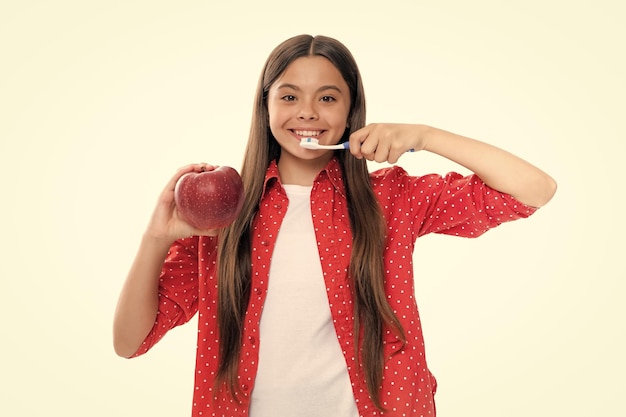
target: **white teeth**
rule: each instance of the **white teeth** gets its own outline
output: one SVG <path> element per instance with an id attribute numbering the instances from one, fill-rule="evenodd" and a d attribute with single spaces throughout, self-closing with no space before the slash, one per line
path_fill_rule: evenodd
<path id="1" fill-rule="evenodd" d="M 298 136 L 302 136 L 309 137 L 319 136 L 321 133 L 321 131 L 314 131 L 308 130 L 305 130 L 301 131 L 294 131 Z"/>

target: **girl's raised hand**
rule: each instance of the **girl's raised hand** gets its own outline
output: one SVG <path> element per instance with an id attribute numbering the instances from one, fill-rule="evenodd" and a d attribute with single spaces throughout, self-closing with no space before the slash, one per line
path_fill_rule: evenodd
<path id="1" fill-rule="evenodd" d="M 157 205 L 151 217 L 146 233 L 149 236 L 156 239 L 169 241 L 170 243 L 177 239 L 197 235 L 216 236 L 219 230 L 200 230 L 193 227 L 180 216 L 176 208 L 174 192 L 177 181 L 184 175 L 190 172 L 200 172 L 213 170 L 217 167 L 203 162 L 198 164 L 190 164 L 179 169 L 167 184 L 158 199 Z"/>
<path id="2" fill-rule="evenodd" d="M 410 150 L 417 151 L 424 149 L 423 138 L 423 134 L 425 126 L 412 124 L 370 124 L 352 133 L 350 137 L 350 152 L 358 159 L 364 158 L 370 161 L 396 163 L 402 154 Z"/>

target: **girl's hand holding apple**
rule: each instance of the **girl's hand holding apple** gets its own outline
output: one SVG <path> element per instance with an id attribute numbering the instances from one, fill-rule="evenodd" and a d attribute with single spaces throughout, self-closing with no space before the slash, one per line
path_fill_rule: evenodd
<path id="1" fill-rule="evenodd" d="M 219 229 L 224 227 L 231 223 L 239 213 L 242 207 L 244 198 L 242 180 L 236 170 L 228 166 L 219 167 L 204 163 L 186 165 L 179 169 L 166 186 L 160 196 L 156 207 L 152 215 L 146 234 L 152 238 L 164 241 L 169 245 L 177 239 L 195 235 L 217 235 Z"/>

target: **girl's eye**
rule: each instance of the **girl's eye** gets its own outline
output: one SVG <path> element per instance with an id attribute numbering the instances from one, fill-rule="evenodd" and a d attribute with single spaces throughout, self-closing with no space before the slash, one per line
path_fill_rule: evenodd
<path id="1" fill-rule="evenodd" d="M 283 100 L 288 101 L 294 101 L 296 99 L 295 96 L 291 95 L 286 95 L 282 97 Z"/>
<path id="2" fill-rule="evenodd" d="M 335 98 L 331 96 L 323 96 L 321 99 L 321 101 L 326 102 L 331 102 L 335 101 Z"/>

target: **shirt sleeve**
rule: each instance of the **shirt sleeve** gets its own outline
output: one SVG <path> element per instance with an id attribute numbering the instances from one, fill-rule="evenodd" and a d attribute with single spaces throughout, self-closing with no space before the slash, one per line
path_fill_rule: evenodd
<path id="1" fill-rule="evenodd" d="M 471 238 L 480 236 L 489 230 L 503 223 L 527 217 L 533 214 L 537 208 L 523 204 L 512 196 L 498 191 L 488 186 L 475 174 L 467 176 L 452 172 L 444 176 L 433 174 L 421 176 L 410 176 L 401 168 L 396 166 L 380 172 L 377 176 L 393 196 L 399 200 L 394 203 L 395 209 L 405 210 L 410 213 L 409 218 L 412 223 L 414 239 L 429 233 L 437 233 Z"/>
<path id="2" fill-rule="evenodd" d="M 154 325 L 133 357 L 140 356 L 149 350 L 171 329 L 189 321 L 197 311 L 198 305 L 198 247 L 199 237 L 193 237 L 185 239 L 178 240 L 170 247 L 160 275 L 158 294 L 159 302 L 157 315 Z"/>
<path id="3" fill-rule="evenodd" d="M 450 173 L 443 177 L 436 175 L 430 175 L 406 180 L 412 182 L 413 194 L 411 206 L 413 211 L 420 214 L 416 217 L 416 225 L 417 237 L 430 233 L 437 233 L 471 238 L 480 236 L 489 230 L 503 223 L 527 217 L 533 214 L 537 209 L 522 203 L 509 194 L 500 192 L 488 186 L 477 175 L 463 176 L 457 173 Z"/>

